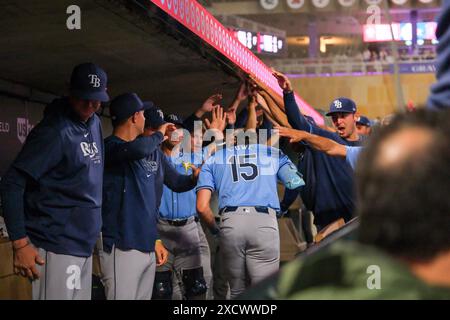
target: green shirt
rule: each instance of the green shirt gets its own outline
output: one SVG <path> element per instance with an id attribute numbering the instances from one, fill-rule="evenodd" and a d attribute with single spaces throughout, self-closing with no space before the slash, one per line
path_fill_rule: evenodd
<path id="1" fill-rule="evenodd" d="M 407 266 L 374 248 L 359 244 L 353 241 L 347 241 L 341 240 L 304 259 L 298 259 L 290 263 L 283 268 L 278 278 L 275 291 L 270 295 L 276 299 L 450 299 L 450 288 L 431 286 L 420 280 L 411 273 Z"/>

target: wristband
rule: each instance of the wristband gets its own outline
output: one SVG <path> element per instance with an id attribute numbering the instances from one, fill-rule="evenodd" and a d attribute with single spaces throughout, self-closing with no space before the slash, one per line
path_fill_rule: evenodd
<path id="1" fill-rule="evenodd" d="M 15 249 L 14 245 L 12 246 L 13 250 L 13 251 L 17 251 L 26 247 L 31 244 L 30 243 L 27 239 L 27 241 L 26 244 L 20 247 L 16 248 Z"/>

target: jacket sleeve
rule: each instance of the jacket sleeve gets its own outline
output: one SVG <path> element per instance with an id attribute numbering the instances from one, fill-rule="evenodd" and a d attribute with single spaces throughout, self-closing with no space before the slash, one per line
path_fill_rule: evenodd
<path id="1" fill-rule="evenodd" d="M 294 92 L 289 92 L 284 94 L 284 100 L 286 112 L 289 124 L 295 129 L 306 131 L 313 134 L 328 138 L 341 143 L 342 139 L 335 133 L 328 131 L 310 123 L 301 113 L 299 108 L 295 100 Z"/>
<path id="2" fill-rule="evenodd" d="M 164 155 L 161 159 L 164 172 L 164 184 L 168 187 L 173 191 L 179 193 L 188 191 L 192 189 L 196 186 L 196 182 L 191 175 L 184 175 L 179 173 L 172 165 L 167 159 Z"/>
<path id="3" fill-rule="evenodd" d="M 105 165 L 118 164 L 116 163 L 128 162 L 141 159 L 147 157 L 157 149 L 163 140 L 163 136 L 161 132 L 157 132 L 149 136 L 143 137 L 139 137 L 132 141 L 123 143 L 107 144 L 105 147 Z"/>

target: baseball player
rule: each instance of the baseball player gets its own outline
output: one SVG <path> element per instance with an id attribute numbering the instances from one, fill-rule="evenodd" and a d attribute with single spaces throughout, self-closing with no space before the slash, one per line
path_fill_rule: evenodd
<path id="1" fill-rule="evenodd" d="M 135 93 L 127 93 L 117 97 L 111 102 L 110 111 L 114 130 L 112 135 L 105 140 L 105 162 L 103 214 L 103 223 L 102 234 L 103 246 L 99 249 L 102 275 L 102 281 L 105 287 L 107 299 L 134 299 L 151 300 L 156 266 L 165 263 L 167 254 L 159 239 L 156 225 L 162 185 L 163 181 L 174 190 L 181 192 L 194 188 L 197 180 L 190 176 L 179 175 L 166 160 L 159 149 L 167 129 L 174 125 L 169 123 L 162 124 L 155 133 L 149 136 L 142 136 L 145 124 L 144 109 L 151 107 L 150 103 L 144 104 Z"/>
<path id="2" fill-rule="evenodd" d="M 367 117 L 363 116 L 359 116 L 359 117 L 356 122 L 356 129 L 359 135 L 368 136 L 371 134 L 372 128 L 371 122 Z"/>
<path id="3" fill-rule="evenodd" d="M 197 210 L 200 216 L 210 228 L 211 232 L 220 236 L 220 249 L 223 255 L 224 267 L 230 287 L 230 298 L 234 298 L 246 289 L 246 274 L 249 278 L 250 284 L 254 284 L 279 269 L 280 244 L 276 214 L 280 209 L 277 191 L 277 175 L 291 190 L 304 184 L 295 167 L 290 160 L 277 149 L 259 144 L 243 144 L 229 147 L 218 151 L 208 159 L 202 167 L 197 188 Z M 218 191 L 220 212 L 222 221 L 219 230 L 209 205 L 212 191 Z"/>
<path id="4" fill-rule="evenodd" d="M 305 153 L 301 162 L 307 186 L 301 190 L 300 194 L 308 200 L 304 202 L 314 214 L 314 223 L 319 231 L 331 223 L 341 218 L 348 222 L 353 216 L 354 204 L 353 171 L 349 164 L 343 159 L 329 156 L 324 153 L 306 145 L 309 151 Z M 291 83 L 286 76 L 277 72 L 273 73 L 284 93 L 284 103 L 289 123 L 293 128 L 331 139 L 340 144 L 351 146 L 357 146 L 362 145 L 363 141 L 356 131 L 356 104 L 348 98 L 337 98 L 331 104 L 327 116 L 331 116 L 336 133 L 323 129 L 307 120 L 301 113 L 295 99 Z"/>
<path id="5" fill-rule="evenodd" d="M 21 151 L 2 180 L 2 189 L 3 212 L 14 253 L 14 271 L 32 279 L 32 299 L 61 299 L 74 300 L 91 298 L 92 261 L 93 249 L 101 228 L 102 182 L 103 178 L 103 143 L 100 119 L 95 113 L 100 107 L 101 102 L 109 101 L 107 91 L 107 75 L 100 67 L 91 63 L 84 63 L 75 67 L 71 75 L 69 96 L 54 100 L 46 109 L 44 118 L 30 133 Z"/>
<path id="6" fill-rule="evenodd" d="M 157 268 L 157 273 L 155 285 L 154 298 L 165 299 L 206 299 L 207 286 L 204 276 L 204 270 L 202 262 L 200 232 L 196 210 L 196 199 L 195 190 L 179 193 L 175 192 L 164 186 L 162 199 L 159 211 L 158 231 L 169 252 L 168 263 Z M 171 113 L 165 120 L 176 125 L 177 131 L 169 134 L 169 138 L 163 143 L 162 149 L 167 159 L 179 173 L 185 175 L 192 174 L 193 168 L 202 164 L 203 156 L 201 150 L 202 139 L 192 134 L 188 144 L 182 143 L 184 138 L 183 122 L 180 116 Z M 212 276 L 209 262 L 205 269 L 209 270 L 209 281 Z M 191 150 L 198 144 L 201 152 L 191 152 L 199 149 Z M 204 235 L 203 237 L 209 253 L 209 248 Z"/>

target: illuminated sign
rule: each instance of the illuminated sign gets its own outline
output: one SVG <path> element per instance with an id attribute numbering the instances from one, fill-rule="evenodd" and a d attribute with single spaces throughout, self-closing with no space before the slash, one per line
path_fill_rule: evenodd
<path id="1" fill-rule="evenodd" d="M 263 54 L 278 54 L 285 51 L 285 39 L 277 36 L 268 34 L 264 34 L 257 32 L 253 32 L 241 30 L 235 31 L 233 31 L 240 43 L 241 43 L 253 52 Z"/>
<path id="2" fill-rule="evenodd" d="M 412 41 L 412 23 L 393 23 L 392 26 L 392 33 L 391 31 L 391 27 L 387 24 L 372 24 L 363 26 L 363 38 L 364 42 L 371 42 L 392 41 L 392 35 L 393 33 L 395 41 Z M 417 40 L 436 40 L 435 32 L 437 27 L 437 22 L 418 22 L 417 25 Z"/>
<path id="3" fill-rule="evenodd" d="M 437 40 L 436 36 L 437 22 L 420 22 L 418 23 L 417 24 L 417 36 L 418 40 Z"/>

